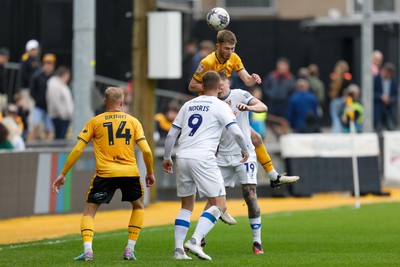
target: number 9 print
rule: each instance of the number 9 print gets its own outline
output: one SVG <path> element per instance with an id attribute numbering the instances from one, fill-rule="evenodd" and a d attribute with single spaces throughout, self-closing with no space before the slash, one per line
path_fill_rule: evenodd
<path id="1" fill-rule="evenodd" d="M 194 114 L 190 116 L 188 120 L 188 125 L 192 130 L 189 134 L 189 136 L 193 136 L 196 132 L 202 123 L 203 119 L 201 115 L 199 114 Z"/>

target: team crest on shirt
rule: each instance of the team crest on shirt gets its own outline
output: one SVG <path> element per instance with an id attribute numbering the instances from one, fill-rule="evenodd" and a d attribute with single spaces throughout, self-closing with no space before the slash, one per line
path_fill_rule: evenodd
<path id="1" fill-rule="evenodd" d="M 246 92 L 244 95 L 245 98 L 249 98 L 251 96 L 250 93 Z"/>
<path id="2" fill-rule="evenodd" d="M 199 73 L 203 72 L 204 70 L 204 66 L 201 64 L 199 64 L 197 69 L 196 72 Z"/>
<path id="3" fill-rule="evenodd" d="M 229 100 L 224 102 L 227 103 L 230 107 L 232 103 L 232 100 Z"/>

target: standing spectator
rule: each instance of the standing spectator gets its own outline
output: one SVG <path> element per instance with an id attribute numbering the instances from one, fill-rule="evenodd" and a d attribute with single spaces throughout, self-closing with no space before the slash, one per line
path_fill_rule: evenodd
<path id="1" fill-rule="evenodd" d="M 311 113 L 316 118 L 318 118 L 317 111 L 318 101 L 315 95 L 308 90 L 310 90 L 310 86 L 307 80 L 303 79 L 298 79 L 296 83 L 296 92 L 291 95 L 289 99 L 288 107 L 287 112 L 287 117 L 293 130 L 297 133 L 302 128 L 306 121 L 307 116 Z"/>
<path id="2" fill-rule="evenodd" d="M 326 106 L 325 105 L 325 87 L 322 81 L 320 80 L 319 75 L 319 69 L 317 65 L 315 64 L 311 64 L 308 66 L 309 74 L 308 80 L 310 84 L 310 85 L 314 92 L 317 97 L 319 105 L 322 107 Z"/>
<path id="3" fill-rule="evenodd" d="M 214 44 L 211 40 L 204 40 L 200 42 L 199 47 L 199 51 L 193 56 L 192 60 L 192 64 L 191 69 L 194 74 L 196 70 L 200 61 L 208 55 L 212 53 L 216 48 Z"/>
<path id="4" fill-rule="evenodd" d="M 335 65 L 334 72 L 330 74 L 331 81 L 329 90 L 330 106 L 330 112 L 332 124 L 332 129 L 331 129 L 333 133 L 341 133 L 342 129 L 341 120 L 339 114 L 344 101 L 343 95 L 344 89 L 350 85 L 352 80 L 352 76 L 349 72 L 349 67 L 347 62 L 343 60 L 339 60 Z"/>
<path id="5" fill-rule="evenodd" d="M 48 115 L 52 120 L 54 128 L 55 134 L 55 139 L 65 139 L 69 124 L 72 118 L 74 106 L 72 97 L 70 89 L 68 85 L 71 75 L 70 70 L 64 66 L 60 66 L 56 71 L 54 76 L 53 76 L 48 80 L 46 96 L 47 104 Z"/>
<path id="6" fill-rule="evenodd" d="M 187 93 L 187 89 L 190 81 L 193 74 L 192 67 L 193 69 L 193 58 L 197 51 L 198 50 L 196 41 L 193 39 L 191 39 L 186 42 L 185 41 L 184 50 L 182 65 L 182 86 L 184 86 L 185 87 L 181 90 Z"/>
<path id="7" fill-rule="evenodd" d="M 29 127 L 28 123 L 28 119 L 30 112 L 28 104 L 26 100 L 23 96 L 21 92 L 19 92 L 14 95 L 14 99 L 15 105 L 17 108 L 17 114 L 13 116 L 19 125 L 23 124 L 22 125 L 22 130 L 23 128 L 22 135 L 23 139 L 26 141 L 28 133 Z M 11 106 L 10 104 L 9 107 Z"/>
<path id="8" fill-rule="evenodd" d="M 2 122 L 0 122 L 0 150 L 5 149 L 6 149 L 10 150 L 14 148 L 10 141 L 9 142 L 8 137 L 9 133 L 8 130 Z"/>
<path id="9" fill-rule="evenodd" d="M 379 50 L 375 50 L 373 53 L 372 58 L 371 72 L 374 77 L 378 75 L 379 75 L 380 69 L 381 71 L 381 67 L 383 60 L 383 55 Z"/>
<path id="10" fill-rule="evenodd" d="M 45 129 L 45 138 L 47 141 L 50 137 L 50 134 L 52 130 L 52 123 L 50 117 L 48 116 L 47 109 L 46 93 L 47 89 L 47 83 L 51 76 L 53 76 L 56 62 L 56 56 L 53 54 L 45 54 L 43 57 L 43 66 L 33 75 L 31 83 L 30 90 L 31 95 L 35 102 L 35 106 L 32 112 L 31 117 L 31 130 L 29 140 L 35 140 L 40 139 L 40 135 L 39 131 L 41 123 L 44 123 Z"/>
<path id="11" fill-rule="evenodd" d="M 360 89 L 358 85 L 354 84 L 350 84 L 348 88 L 346 88 L 345 93 L 346 100 L 343 104 L 341 113 L 340 115 L 344 133 L 350 133 L 350 120 L 353 120 L 354 122 L 356 132 L 360 133 L 362 132 L 363 118 L 363 105 L 359 102 L 360 96 Z"/>
<path id="12" fill-rule="evenodd" d="M 394 77 L 395 67 L 393 63 L 385 63 L 381 71 L 380 75 L 375 76 L 374 81 L 374 124 L 375 130 L 379 132 L 383 130 L 383 127 L 390 131 L 395 129 L 396 111 L 396 104 L 398 95 L 398 91 L 397 82 Z"/>
<path id="13" fill-rule="evenodd" d="M 8 62 L 9 58 L 9 50 L 6 48 L 0 48 L 0 112 L 4 109 L 7 104 L 8 100 L 8 93 L 6 79 L 6 71 L 5 66 Z"/>
<path id="14" fill-rule="evenodd" d="M 279 58 L 276 63 L 276 69 L 267 75 L 264 79 L 263 88 L 264 96 L 266 96 L 267 104 L 270 112 L 267 113 L 282 117 L 286 117 L 286 110 L 289 96 L 295 85 L 295 78 L 290 71 L 290 63 L 288 59 L 284 58 Z"/>
<path id="15" fill-rule="evenodd" d="M 26 52 L 22 55 L 21 62 L 21 92 L 23 96 L 27 102 L 30 108 L 33 108 L 34 103 L 31 98 L 29 93 L 31 80 L 34 74 L 41 66 L 40 61 L 40 54 L 39 41 L 32 39 L 27 42 L 25 48 Z"/>
<path id="16" fill-rule="evenodd" d="M 25 150 L 25 143 L 23 139 L 22 140 L 21 132 L 16 122 L 12 117 L 8 116 L 7 116 L 0 122 L 7 128 L 8 132 L 8 139 L 11 143 L 13 147 L 14 150 Z"/>

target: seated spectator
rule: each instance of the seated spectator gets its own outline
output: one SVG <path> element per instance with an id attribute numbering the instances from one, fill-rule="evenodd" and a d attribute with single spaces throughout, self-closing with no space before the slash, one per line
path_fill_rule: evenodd
<path id="1" fill-rule="evenodd" d="M 342 128 L 344 133 L 350 133 L 350 120 L 354 121 L 355 129 L 357 133 L 362 133 L 363 117 L 363 105 L 359 102 L 360 94 L 360 88 L 355 84 L 350 84 L 345 90 L 346 101 L 342 106 L 340 115 L 342 124 Z"/>
<path id="2" fill-rule="evenodd" d="M 5 125 L 1 122 L 0 123 L 0 150 L 5 149 L 6 149 L 10 150 L 14 148 L 10 141 L 9 142 L 8 137 L 9 133 Z"/>
<path id="3" fill-rule="evenodd" d="M 23 130 L 22 132 L 22 136 L 25 141 L 27 138 L 29 128 L 28 121 L 29 113 L 30 115 L 29 105 L 23 95 L 20 92 L 14 95 L 14 101 L 15 105 L 17 108 L 17 115 L 20 119 L 14 117 L 18 124 L 22 123 Z M 18 121 L 21 120 L 21 122 Z"/>
<path id="4" fill-rule="evenodd" d="M 169 104 L 165 113 L 157 113 L 155 116 L 156 126 L 155 137 L 155 141 L 156 139 L 158 145 L 163 145 L 166 137 L 170 128 L 172 127 L 172 124 L 176 117 L 179 111 L 180 107 L 177 103 L 173 102 Z"/>
<path id="5" fill-rule="evenodd" d="M 287 112 L 287 117 L 289 121 L 290 125 L 295 132 L 297 132 L 302 128 L 306 121 L 307 114 L 312 113 L 318 119 L 317 107 L 318 109 L 318 101 L 315 95 L 308 90 L 310 90 L 310 86 L 307 80 L 303 79 L 298 79 L 296 82 L 296 89 L 295 93 L 293 93 L 289 99 L 288 107 Z"/>
<path id="6" fill-rule="evenodd" d="M 7 116 L 0 122 L 7 128 L 8 132 L 8 138 L 7 138 L 11 143 L 13 147 L 14 150 L 25 150 L 25 143 L 22 138 L 20 129 L 19 129 L 17 124 L 13 118 L 9 116 Z"/>

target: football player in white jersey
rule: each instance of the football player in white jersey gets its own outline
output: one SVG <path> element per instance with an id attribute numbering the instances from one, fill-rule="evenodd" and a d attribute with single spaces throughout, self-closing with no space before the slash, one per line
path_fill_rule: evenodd
<path id="1" fill-rule="evenodd" d="M 202 84 L 205 94 L 185 103 L 180 110 L 167 136 L 165 143 L 165 151 L 163 165 L 163 170 L 172 174 L 172 163 L 171 156 L 173 147 L 178 136 L 180 134 L 176 155 L 177 167 L 177 196 L 181 198 L 182 207 L 175 220 L 175 242 L 174 259 L 192 259 L 184 253 L 184 247 L 201 259 L 211 260 L 211 257 L 204 253 L 200 242 L 212 228 L 222 213 L 226 211 L 226 205 L 224 181 L 216 161 L 216 152 L 224 127 L 241 150 L 241 163 L 245 163 L 249 156 L 249 150 L 242 132 L 236 122 L 235 117 L 228 105 L 217 98 L 221 76 L 216 71 L 209 71 L 204 74 Z M 184 244 L 183 243 L 190 225 L 190 218 L 194 207 L 196 190 L 200 197 L 207 197 L 210 204 L 209 208 L 205 210 L 200 217 L 193 236 Z"/>

